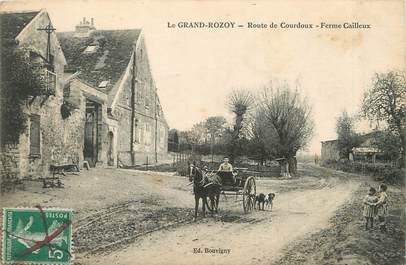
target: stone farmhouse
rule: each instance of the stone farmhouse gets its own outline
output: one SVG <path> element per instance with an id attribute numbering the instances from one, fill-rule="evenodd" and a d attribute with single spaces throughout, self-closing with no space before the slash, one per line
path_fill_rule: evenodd
<path id="1" fill-rule="evenodd" d="M 340 158 L 339 150 L 338 145 L 338 140 L 327 140 L 321 142 L 321 161 L 338 161 Z"/>
<path id="2" fill-rule="evenodd" d="M 377 132 L 373 132 L 361 135 L 361 142 L 359 146 L 352 148 L 348 158 L 343 158 L 352 161 L 365 161 L 374 162 L 377 160 L 382 160 L 382 151 L 376 147 L 375 139 Z M 332 161 L 336 161 L 340 160 L 340 151 L 338 145 L 338 140 L 336 139 L 334 140 L 322 141 L 321 154 L 321 161 L 323 162 Z"/>
<path id="3" fill-rule="evenodd" d="M 90 23 L 84 19 L 76 28 L 76 32 L 57 33 L 39 29 L 52 28 L 52 23 L 46 10 L 31 12 L 0 13 L 1 43 L 13 43 L 14 47 L 29 48 L 29 60 L 48 60 L 46 69 L 47 85 L 55 92 L 51 95 L 31 98 L 24 108 L 28 118 L 26 131 L 20 135 L 18 143 L 1 145 L 0 153 L 3 170 L 12 170 L 20 176 L 45 176 L 50 174 L 50 166 L 75 163 L 81 165 L 85 159 L 91 166 L 112 167 L 145 163 L 146 159 L 152 164 L 167 155 L 167 143 L 168 127 L 159 100 L 155 84 L 151 72 L 143 35 L 141 30 L 124 30 L 102 31 L 95 30 L 93 18 Z M 69 115 L 64 115 L 63 109 L 68 109 Z"/>

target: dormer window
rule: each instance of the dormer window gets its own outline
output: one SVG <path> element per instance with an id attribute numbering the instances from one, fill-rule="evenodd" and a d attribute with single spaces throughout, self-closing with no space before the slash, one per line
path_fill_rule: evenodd
<path id="1" fill-rule="evenodd" d="M 97 86 L 100 88 L 106 88 L 108 86 L 109 82 L 110 81 L 104 81 L 100 82 L 101 83 Z"/>
<path id="2" fill-rule="evenodd" d="M 83 54 L 88 54 L 95 53 L 97 50 L 98 46 L 96 45 L 91 45 L 87 46 L 85 50 L 84 49 Z"/>

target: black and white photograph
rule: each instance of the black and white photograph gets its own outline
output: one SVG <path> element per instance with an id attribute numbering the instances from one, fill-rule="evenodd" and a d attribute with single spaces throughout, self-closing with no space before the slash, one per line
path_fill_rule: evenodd
<path id="1" fill-rule="evenodd" d="M 152 265 L 405 265 L 406 85 L 406 37 L 405 0 L 271 0 L 224 0 L 220 1 L 176 0 L 167 1 L 107 0 L 0 0 L 0 236 L 1 264 Z"/>

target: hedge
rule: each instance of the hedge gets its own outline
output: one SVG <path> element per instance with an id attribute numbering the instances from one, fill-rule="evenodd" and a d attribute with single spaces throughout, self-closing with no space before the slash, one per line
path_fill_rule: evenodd
<path id="1" fill-rule="evenodd" d="M 404 184 L 405 175 L 403 170 L 399 168 L 393 166 L 389 164 L 378 164 L 357 162 L 347 161 L 349 160 L 341 161 L 333 161 L 332 160 L 323 162 L 323 166 L 346 172 L 357 173 L 361 173 L 361 174 L 374 176 L 377 181 L 381 181 L 390 184 Z"/>

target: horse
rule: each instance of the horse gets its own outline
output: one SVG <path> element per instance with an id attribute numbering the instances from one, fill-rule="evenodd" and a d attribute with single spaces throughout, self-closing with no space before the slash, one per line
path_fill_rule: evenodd
<path id="1" fill-rule="evenodd" d="M 196 166 L 192 164 L 190 167 L 190 173 L 189 180 L 193 182 L 193 189 L 195 200 L 195 210 L 194 219 L 196 222 L 200 199 L 202 199 L 202 205 L 203 217 L 205 217 L 205 210 L 206 206 L 210 210 L 211 214 L 218 213 L 219 197 L 220 197 L 221 187 L 217 185 L 210 183 L 207 178 L 204 174 L 202 170 Z M 207 203 L 207 197 L 209 197 L 211 206 Z"/>

